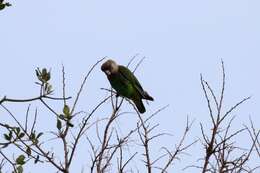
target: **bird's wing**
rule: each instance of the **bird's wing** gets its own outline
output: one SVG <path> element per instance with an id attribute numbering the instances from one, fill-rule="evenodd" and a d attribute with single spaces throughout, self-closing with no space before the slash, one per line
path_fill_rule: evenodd
<path id="1" fill-rule="evenodd" d="M 129 69 L 124 66 L 119 66 L 119 71 L 121 75 L 131 83 L 132 83 L 137 90 L 142 96 L 144 95 L 144 91 L 141 85 L 138 80 L 135 76 Z"/>

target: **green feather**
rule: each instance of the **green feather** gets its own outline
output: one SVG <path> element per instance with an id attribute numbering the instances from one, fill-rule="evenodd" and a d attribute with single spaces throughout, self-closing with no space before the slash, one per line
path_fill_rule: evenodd
<path id="1" fill-rule="evenodd" d="M 120 73 L 115 73 L 117 74 L 113 74 L 108 77 L 109 80 L 112 87 L 116 90 L 118 95 L 129 98 L 130 99 L 132 98 L 136 91 L 136 90 L 132 83 Z"/>
<path id="2" fill-rule="evenodd" d="M 144 91 L 140 83 L 133 73 L 126 67 L 121 65 L 118 66 L 118 70 L 116 73 L 112 73 L 109 75 L 107 75 L 109 81 L 112 87 L 116 90 L 118 95 L 132 100 L 135 104 L 137 108 L 140 113 L 144 113 L 145 112 L 145 108 L 143 104 L 142 99 L 153 100 L 153 98 L 152 97 L 148 95 L 148 93 Z M 104 66 L 103 69 L 105 68 Z"/>
<path id="3" fill-rule="evenodd" d="M 123 66 L 119 66 L 119 68 L 118 72 L 109 76 L 108 78 L 112 87 L 117 91 L 118 95 L 125 97 L 129 99 L 133 100 L 140 113 L 144 113 L 145 111 L 145 109 L 141 99 L 142 99 L 142 93 L 144 92 L 142 87 L 137 79 L 129 69 Z"/>
<path id="4" fill-rule="evenodd" d="M 123 77 L 124 77 L 134 85 L 138 91 L 143 91 L 143 89 L 141 85 L 133 73 L 127 68 L 123 66 L 119 66 L 119 73 L 121 73 Z"/>

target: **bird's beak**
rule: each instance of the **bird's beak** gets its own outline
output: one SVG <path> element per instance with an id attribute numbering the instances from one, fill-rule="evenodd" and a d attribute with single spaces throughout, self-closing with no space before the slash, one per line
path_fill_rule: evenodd
<path id="1" fill-rule="evenodd" d="M 111 72 L 108 70 L 105 71 L 106 75 L 111 75 Z"/>

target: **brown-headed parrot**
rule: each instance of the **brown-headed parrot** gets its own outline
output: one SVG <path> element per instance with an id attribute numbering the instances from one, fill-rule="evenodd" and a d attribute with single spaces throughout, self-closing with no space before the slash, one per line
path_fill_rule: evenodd
<path id="1" fill-rule="evenodd" d="M 116 90 L 117 94 L 117 96 L 120 96 L 125 97 L 132 100 L 140 113 L 144 113 L 146 111 L 144 105 L 142 101 L 142 99 L 150 100 L 153 101 L 154 99 L 145 91 L 143 89 L 137 78 L 135 76 L 127 67 L 121 65 L 117 65 L 116 61 L 111 60 L 107 60 L 106 62 L 102 64 L 101 69 L 106 75 L 112 87 Z"/>

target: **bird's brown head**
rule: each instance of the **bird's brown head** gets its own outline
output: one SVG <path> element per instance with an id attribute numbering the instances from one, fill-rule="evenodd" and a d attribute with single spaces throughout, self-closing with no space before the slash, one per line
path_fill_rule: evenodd
<path id="1" fill-rule="evenodd" d="M 105 74 L 109 76 L 109 75 L 114 74 L 118 72 L 118 66 L 116 62 L 110 59 L 108 60 L 104 63 L 102 64 L 101 69 Z"/>

